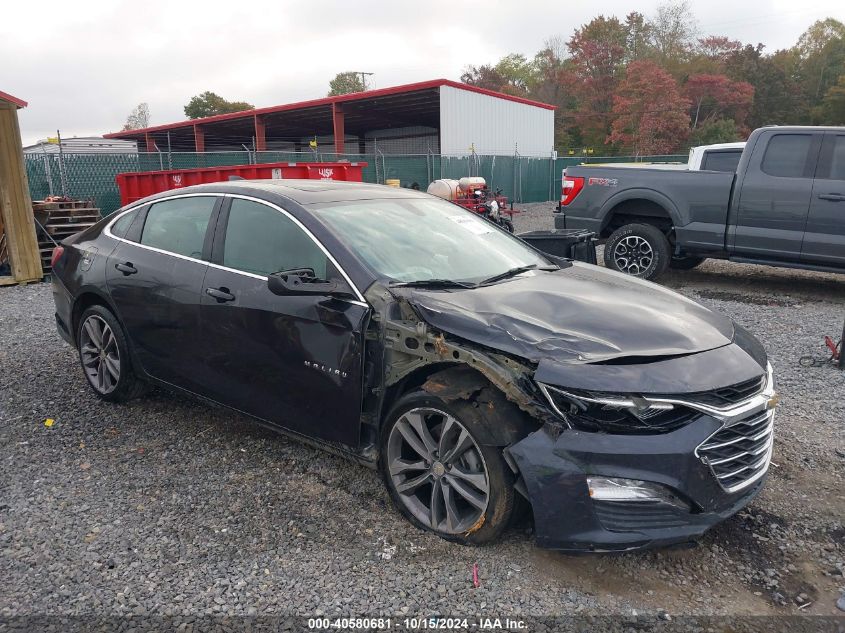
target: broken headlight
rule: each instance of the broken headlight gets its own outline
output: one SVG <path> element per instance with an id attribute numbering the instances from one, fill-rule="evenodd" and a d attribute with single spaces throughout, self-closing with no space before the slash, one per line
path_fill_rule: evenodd
<path id="1" fill-rule="evenodd" d="M 697 412 L 682 406 L 663 402 L 653 402 L 636 395 L 625 395 L 564 389 L 540 383 L 540 388 L 554 410 L 559 415 L 573 428 L 589 431 L 617 434 L 643 434 L 666 433 L 680 428 L 698 416 Z"/>

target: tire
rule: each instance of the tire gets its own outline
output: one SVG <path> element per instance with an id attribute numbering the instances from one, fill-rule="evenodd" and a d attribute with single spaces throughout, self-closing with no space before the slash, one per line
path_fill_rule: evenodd
<path id="1" fill-rule="evenodd" d="M 604 260 L 606 267 L 637 277 L 649 280 L 654 279 L 666 271 L 671 258 L 669 242 L 665 235 L 656 227 L 648 224 L 629 224 L 621 227 L 612 233 L 604 246 Z"/>
<path id="2" fill-rule="evenodd" d="M 512 221 L 508 219 L 503 219 L 502 221 L 502 225 L 508 232 L 513 233 L 514 233 L 514 227 Z"/>
<path id="3" fill-rule="evenodd" d="M 80 362 L 88 384 L 98 397 L 108 402 L 125 402 L 138 397 L 146 391 L 147 385 L 136 376 L 132 367 L 128 342 L 121 326 L 112 312 L 102 305 L 93 305 L 85 310 L 80 318 L 76 339 Z"/>
<path id="4" fill-rule="evenodd" d="M 499 447 L 483 445 L 477 438 L 482 437 L 484 420 L 475 406 L 465 401 L 447 401 L 420 390 L 406 394 L 393 407 L 386 417 L 382 430 L 380 468 L 385 484 L 396 507 L 414 525 L 453 542 L 479 545 L 495 541 L 509 525 L 514 514 L 514 475 L 506 463 Z M 460 453 L 453 453 L 458 445 L 464 447 Z M 428 431 L 425 436 L 419 432 L 420 427 Z M 437 506 L 431 506 L 432 495 Z"/>
<path id="5" fill-rule="evenodd" d="M 700 257 L 693 257 L 685 256 L 683 257 L 674 257 L 670 260 L 669 267 L 676 270 L 690 270 L 698 266 L 705 261 L 706 258 Z"/>

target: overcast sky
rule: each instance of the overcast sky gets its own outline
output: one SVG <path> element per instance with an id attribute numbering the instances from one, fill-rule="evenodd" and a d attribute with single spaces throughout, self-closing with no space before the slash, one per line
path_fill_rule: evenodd
<path id="1" fill-rule="evenodd" d="M 271 0 L 182 2 L 178 0 L 95 1 L 10 0 L 4 3 L 0 31 L 0 89 L 30 102 L 20 116 L 24 145 L 61 131 L 63 136 L 97 135 L 121 129 L 128 113 L 141 101 L 149 102 L 152 125 L 184 120 L 183 106 L 194 95 L 209 89 L 230 100 L 244 100 L 261 107 L 326 96 L 329 81 L 337 72 L 350 70 L 374 72 L 375 88 L 443 77 L 457 80 L 466 64 L 492 63 L 511 51 L 532 56 L 549 36 L 559 35 L 568 40 L 574 29 L 601 13 L 622 17 L 633 9 L 652 14 L 660 0 L 590 2 L 462 0 L 413 2 Z M 787 0 L 709 0 L 694 3 L 701 34 L 720 34 L 749 43 L 763 42 L 769 51 L 790 46 L 814 20 L 830 16 L 845 21 L 844 0 L 814 0 L 805 4 Z"/>

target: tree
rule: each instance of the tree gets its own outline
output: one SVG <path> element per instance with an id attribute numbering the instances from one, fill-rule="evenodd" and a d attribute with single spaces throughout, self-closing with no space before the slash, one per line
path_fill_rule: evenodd
<path id="1" fill-rule="evenodd" d="M 779 51 L 773 55 L 764 55 L 762 43 L 756 46 L 748 45 L 729 54 L 725 64 L 726 74 L 732 79 L 750 83 L 754 89 L 754 97 L 747 123 L 750 128 L 756 128 L 765 125 L 788 124 L 800 124 L 808 122 L 809 113 L 807 101 L 790 67 L 794 65 L 791 54 L 786 51 Z"/>
<path id="2" fill-rule="evenodd" d="M 145 101 L 137 105 L 129 114 L 123 127 L 123 131 L 147 128 L 150 124 L 150 115 L 149 106 Z"/>
<path id="3" fill-rule="evenodd" d="M 796 60 L 796 72 L 811 111 L 811 122 L 818 123 L 823 115 L 822 110 L 822 101 L 828 91 L 836 82 L 839 76 L 845 73 L 845 24 L 832 18 L 817 21 L 804 32 L 791 52 Z"/>
<path id="4" fill-rule="evenodd" d="M 340 72 L 329 82 L 330 88 L 327 96 L 334 96 L 359 92 L 362 92 L 366 90 L 361 73 L 353 72 Z"/>
<path id="5" fill-rule="evenodd" d="M 224 99 L 215 93 L 207 91 L 199 95 L 193 97 L 184 108 L 185 115 L 190 119 L 195 119 L 222 114 L 254 109 L 253 105 L 246 102 L 231 102 Z"/>
<path id="6" fill-rule="evenodd" d="M 478 67 L 474 66 L 467 67 L 461 77 L 462 83 L 517 96 L 527 96 L 531 88 L 536 83 L 537 68 L 534 61 L 529 61 L 523 54 L 509 54 L 499 60 L 495 66 L 483 65 Z"/>
<path id="7" fill-rule="evenodd" d="M 744 139 L 745 135 L 739 132 L 734 121 L 729 119 L 718 119 L 706 122 L 693 129 L 689 138 L 689 144 L 693 146 L 706 145 L 718 143 L 734 142 Z"/>
<path id="8" fill-rule="evenodd" d="M 633 154 L 642 155 L 668 153 L 678 149 L 689 135 L 689 101 L 682 97 L 675 79 L 667 72 L 651 61 L 635 61 L 628 65 L 626 77 L 621 83 L 614 97 L 612 132 L 608 138 L 609 142 L 632 148 Z"/>
<path id="9" fill-rule="evenodd" d="M 753 101 L 754 89 L 752 85 L 743 81 L 733 81 L 727 76 L 720 74 L 697 74 L 689 77 L 684 87 L 684 93 L 691 103 L 692 126 L 694 130 L 700 123 L 709 123 L 719 118 L 730 117 L 739 129 L 743 127 Z"/>
<path id="10" fill-rule="evenodd" d="M 698 33 L 698 24 L 687 0 L 680 0 L 673 2 L 667 2 L 659 5 L 655 16 L 648 21 L 651 45 L 661 66 L 678 75 L 684 62 L 688 61 L 694 46 L 695 39 Z"/>
<path id="11" fill-rule="evenodd" d="M 584 146 L 604 146 L 610 132 L 613 95 L 624 72 L 627 50 L 628 33 L 624 25 L 616 18 L 599 16 L 577 30 L 568 42 L 571 59 L 572 78 L 571 91 L 577 102 L 577 107 L 571 116 L 571 128 L 574 139 Z"/>
<path id="12" fill-rule="evenodd" d="M 837 83 L 828 90 L 822 103 L 822 107 L 823 123 L 831 125 L 845 125 L 845 74 L 839 76 Z"/>
<path id="13" fill-rule="evenodd" d="M 625 20 L 626 38 L 626 58 L 628 62 L 640 59 L 644 59 L 651 54 L 651 48 L 650 41 L 652 37 L 652 28 L 643 14 L 636 12 L 632 12 L 627 15 Z"/>

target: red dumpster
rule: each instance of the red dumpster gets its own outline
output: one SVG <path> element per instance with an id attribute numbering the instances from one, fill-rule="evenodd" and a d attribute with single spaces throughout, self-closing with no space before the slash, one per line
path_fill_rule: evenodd
<path id="1" fill-rule="evenodd" d="M 367 162 L 278 162 L 249 165 L 240 165 L 190 169 L 122 173 L 115 176 L 121 198 L 121 205 L 125 205 L 155 193 L 197 184 L 227 181 L 232 175 L 245 179 L 314 179 L 362 182 L 362 169 L 367 166 Z"/>

